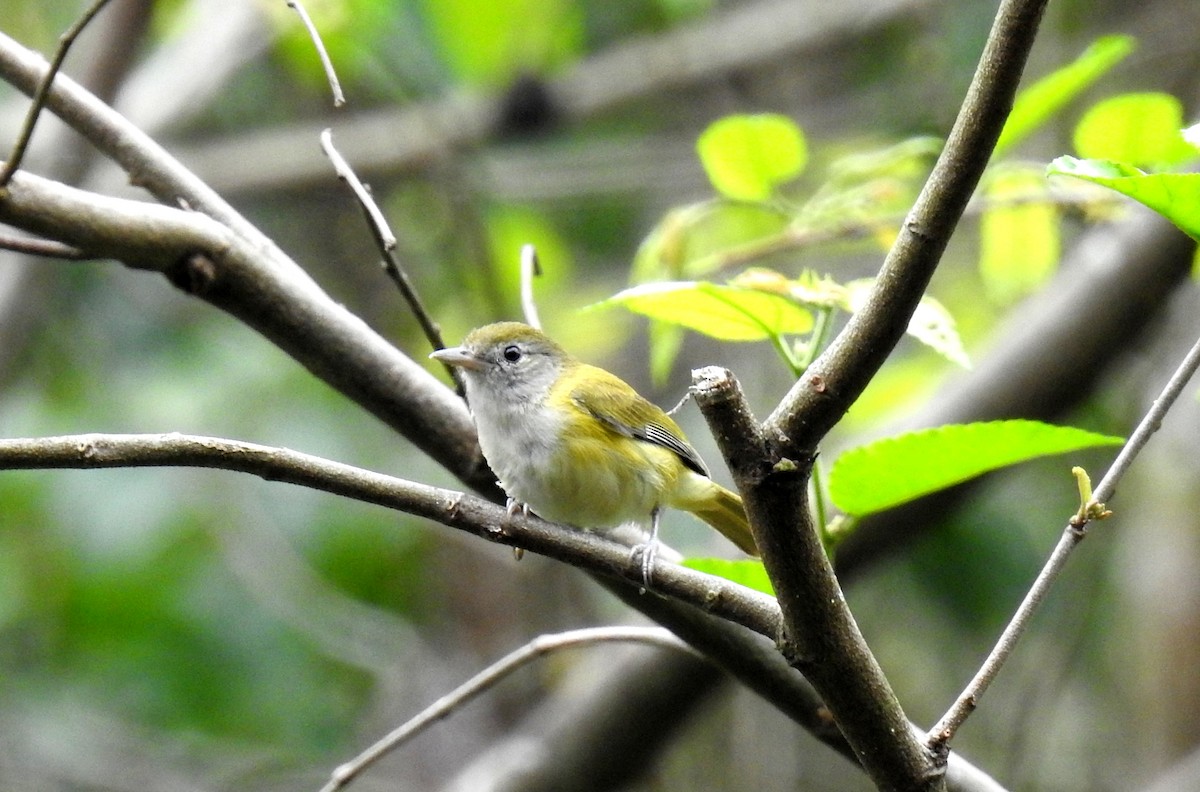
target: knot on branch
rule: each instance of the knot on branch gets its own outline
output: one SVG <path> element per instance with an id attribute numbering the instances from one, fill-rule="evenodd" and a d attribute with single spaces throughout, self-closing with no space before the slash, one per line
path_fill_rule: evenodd
<path id="1" fill-rule="evenodd" d="M 216 262 L 207 254 L 200 252 L 193 252 L 184 256 L 172 267 L 166 273 L 171 283 L 186 293 L 196 296 L 203 296 L 209 292 L 218 278 L 218 267 Z"/>

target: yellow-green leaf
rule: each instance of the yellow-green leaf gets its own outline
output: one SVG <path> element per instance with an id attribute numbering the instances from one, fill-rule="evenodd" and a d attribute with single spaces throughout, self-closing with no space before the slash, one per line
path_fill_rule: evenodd
<path id="1" fill-rule="evenodd" d="M 866 444 L 843 453 L 832 466 L 829 477 L 830 496 L 837 507 L 847 514 L 861 516 L 883 510 L 962 482 L 995 469 L 1039 457 L 1094 447 L 1120 445 L 1124 439 L 1070 427 L 1054 426 L 1031 420 L 1009 420 L 945 426 L 903 434 Z"/>
<path id="2" fill-rule="evenodd" d="M 802 130 L 788 117 L 776 114 L 730 116 L 714 122 L 701 135 L 697 143 L 697 151 L 710 181 L 718 192 L 729 198 L 752 201 L 770 198 L 778 185 L 797 176 L 807 163 L 807 144 Z"/>
<path id="3" fill-rule="evenodd" d="M 983 187 L 988 206 L 981 220 L 981 236 L 980 273 L 988 293 L 998 302 L 1007 303 L 1037 289 L 1053 274 L 1061 255 L 1058 210 L 1047 194 L 1047 184 L 1043 174 L 1023 169 L 1003 169 L 993 174 Z"/>
<path id="4" fill-rule="evenodd" d="M 1183 112 L 1181 103 L 1173 96 L 1163 93 L 1132 93 L 1112 97 L 1095 104 L 1078 123 L 1074 132 L 1074 148 L 1082 158 L 1122 161 L 1139 166 L 1172 166 L 1196 155 L 1195 149 L 1186 143 L 1182 134 Z"/>
<path id="5" fill-rule="evenodd" d="M 756 560 L 732 560 L 717 558 L 689 558 L 682 561 L 682 566 L 723 578 L 774 597 L 774 590 L 761 562 Z"/>
<path id="6" fill-rule="evenodd" d="M 1097 39 L 1073 62 L 1042 78 L 1018 94 L 993 153 L 993 158 L 997 158 L 1026 137 L 1056 112 L 1128 55 L 1136 45 L 1135 39 L 1127 36 L 1113 35 Z"/>
<path id="7" fill-rule="evenodd" d="M 812 315 L 786 298 L 763 292 L 704 282 L 660 282 L 631 287 L 595 305 L 618 305 L 649 318 L 683 326 L 721 340 L 738 341 L 762 340 L 788 334 L 806 333 L 813 327 Z"/>
<path id="8" fill-rule="evenodd" d="M 1105 186 L 1140 202 L 1161 214 L 1194 239 L 1200 240 L 1200 174 L 1190 173 L 1148 174 L 1126 163 L 1101 160 L 1084 160 L 1062 155 L 1054 160 L 1047 169 L 1050 174 L 1071 176 Z"/>

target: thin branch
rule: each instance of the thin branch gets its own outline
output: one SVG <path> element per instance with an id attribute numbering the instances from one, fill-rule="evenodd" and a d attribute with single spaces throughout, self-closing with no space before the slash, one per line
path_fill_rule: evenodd
<path id="1" fill-rule="evenodd" d="M 542 272 L 536 248 L 533 244 L 525 244 L 521 250 L 520 273 L 521 300 L 524 319 L 526 324 L 538 329 L 542 328 L 534 295 L 533 284 L 535 277 L 540 276 Z"/>
<path id="2" fill-rule="evenodd" d="M 59 39 L 59 45 L 48 70 L 38 86 L 9 159 L 0 170 L 0 189 L 4 188 L 9 182 L 13 174 L 20 166 L 34 131 L 37 121 L 44 106 L 51 86 L 76 38 L 106 4 L 109 0 L 96 0 L 83 14 Z"/>
<path id="3" fill-rule="evenodd" d="M 321 145 L 334 167 L 336 175 L 351 188 L 366 216 L 368 224 L 382 257 L 384 270 L 397 287 L 418 321 L 433 350 L 443 349 L 445 345 L 439 325 L 432 318 L 404 269 L 400 267 L 394 253 L 396 239 L 367 186 L 363 184 L 354 171 L 333 145 L 332 131 L 326 128 L 320 136 Z M 454 366 L 445 365 L 447 372 L 456 385 L 460 395 L 464 392 L 461 374 Z"/>
<path id="4" fill-rule="evenodd" d="M 350 187 L 367 217 L 370 228 L 378 246 L 385 256 L 395 249 L 397 240 L 382 212 L 375 201 L 368 187 L 362 183 L 348 163 L 333 144 L 332 129 L 326 128 L 320 133 L 320 142 L 323 150 L 335 168 L 336 175 Z"/>
<path id="5" fill-rule="evenodd" d="M 476 746 L 450 777 L 435 786 L 444 792 L 462 792 L 479 788 L 481 778 L 488 789 L 530 792 L 565 792 L 585 784 L 590 790 L 621 790 L 643 786 L 664 752 L 670 752 L 682 727 L 717 701 L 725 701 L 735 682 L 710 659 L 667 649 L 651 649 L 605 653 L 605 657 L 563 669 L 555 663 L 555 687 L 520 716 L 520 722 L 510 722 L 484 746 Z M 714 619 L 717 632 L 737 628 Z"/>
<path id="6" fill-rule="evenodd" d="M 1064 568 L 1073 550 L 1087 535 L 1087 520 L 1072 519 L 1065 528 L 1060 540 L 993 649 L 979 670 L 948 711 L 930 731 L 926 739 L 932 749 L 942 751 L 968 717 L 1014 650 L 1018 641 L 1027 629 L 1037 609 Z M 1200 340 L 1198 340 L 1180 364 L 1122 449 L 1093 493 L 1094 501 L 1102 504 L 1114 495 L 1117 485 L 1151 437 L 1160 427 L 1163 419 L 1200 365 Z"/>
<path id="7" fill-rule="evenodd" d="M 207 252 L 212 258 L 223 258 L 226 253 L 233 255 L 237 249 L 233 235 L 223 226 L 205 215 L 152 203 L 110 197 L 82 190 L 40 177 L 23 170 L 14 174 L 7 188 L 0 196 L 0 221 L 60 244 L 83 251 L 92 258 L 115 258 L 132 267 L 172 274 L 184 258 L 195 252 Z"/>
<path id="8" fill-rule="evenodd" d="M 318 31 L 306 11 L 300 0 L 287 0 L 287 5 L 296 10 L 308 32 L 320 59 L 332 92 L 334 101 L 334 107 L 339 108 L 345 105 L 345 98 L 332 63 Z"/>
<path id="9" fill-rule="evenodd" d="M 0 234 L 0 249 L 11 251 L 33 256 L 81 261 L 95 259 L 79 248 L 51 240 L 39 239 L 4 234 Z"/>
<path id="10" fill-rule="evenodd" d="M 336 768 L 321 792 L 335 792 L 342 789 L 373 764 L 420 733 L 434 723 L 446 717 L 523 666 L 555 651 L 613 642 L 635 642 L 695 653 L 688 645 L 663 628 L 643 627 L 597 627 L 540 636 L 502 658 L 481 671 L 454 690 L 440 698 L 423 711 L 385 736 L 352 760 Z"/>
<path id="11" fill-rule="evenodd" d="M 428 518 L 442 524 L 496 542 L 538 553 L 604 576 L 642 585 L 641 565 L 625 545 L 599 535 L 529 517 L 509 515 L 504 507 L 468 494 L 412 482 L 295 451 L 232 440 L 171 433 L 156 435 L 116 435 L 94 434 L 41 438 L 0 439 L 0 469 L 106 468 L 176 466 L 223 469 L 256 475 L 265 479 L 298 485 Z M 779 610 L 773 598 L 735 584 L 660 560 L 655 576 L 656 590 L 762 634 L 773 635 L 778 626 Z"/>

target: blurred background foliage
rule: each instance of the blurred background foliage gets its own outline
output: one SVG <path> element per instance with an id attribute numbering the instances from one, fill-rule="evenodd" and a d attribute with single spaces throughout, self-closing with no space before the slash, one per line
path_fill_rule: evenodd
<path id="1" fill-rule="evenodd" d="M 114 101 L 280 243 L 325 289 L 419 361 L 429 349 L 382 274 L 359 212 L 319 155 L 317 132 L 325 126 L 374 189 L 400 240 L 399 254 L 452 343 L 474 325 L 519 315 L 516 268 L 521 244 L 536 243 L 546 274 L 535 284 L 545 327 L 580 356 L 612 368 L 665 406 L 683 394 L 693 364 L 731 366 L 764 416 L 791 380 L 768 345 L 721 344 L 689 334 L 658 386 L 651 382 L 645 322 L 617 310 L 579 310 L 628 286 L 639 249 L 673 210 L 712 198 L 694 143 L 711 121 L 733 112 L 772 112 L 793 118 L 807 133 L 809 166 L 794 188 L 811 195 L 847 158 L 948 131 L 990 23 L 995 3 L 859 0 L 835 9 L 807 1 L 809 30 L 776 30 L 785 3 L 724 0 L 309 0 L 350 102 L 335 113 L 310 40 L 283 0 L 113 0 L 108 17 L 122 10 L 147 24 L 90 28 L 65 70 L 85 83 L 121 53 L 132 58 Z M 539 632 L 632 618 L 583 575 L 373 507 L 227 473 L 185 470 L 10 472 L 0 475 L 0 787 L 11 789 L 315 789 L 335 765 L 481 667 Z M 1014 788 L 1114 790 L 1149 780 L 1200 744 L 1196 494 L 1196 399 L 1189 399 L 1121 493 L 1129 511 L 1083 546 L 1022 649 L 955 746 Z M 192 432 L 285 446 L 426 482 L 454 486 L 448 475 L 238 323 L 178 294 L 163 280 L 107 263 L 30 262 L 6 253 L 0 269 L 0 435 L 15 437 L 91 432 Z M 1101 471 L 1111 452 L 1026 464 L 987 481 L 935 531 L 856 574 L 847 595 L 911 717 L 930 724 L 967 680 L 1075 508 L 1070 463 Z M 1028 74 L 1037 78 L 1070 61 L 1100 34 L 1132 34 L 1140 49 L 1017 150 L 990 188 L 1022 189 L 1050 158 L 1072 150 L 1073 125 L 1094 100 L 1128 90 L 1172 92 L 1193 118 L 1200 11 L 1191 0 L 1052 3 Z M 730 690 L 701 710 L 637 789 L 867 789 L 866 779 L 749 693 Z M 572 655 L 528 669 L 358 783 L 361 789 L 439 788 L 564 684 L 569 668 L 605 662 Z M 1101 386 L 1062 420 L 1103 432 L 1127 434 L 1195 324 L 1192 289 L 1165 306 L 1153 336 L 1126 339 Z M 982 271 L 979 217 L 965 220 L 933 285 L 976 361 L 988 355 L 1000 319 L 1044 279 L 996 286 L 994 249 Z M 830 452 L 894 424 L 964 372 L 908 340 L 830 443 Z M 806 267 L 844 282 L 875 273 L 889 239 L 882 233 L 831 237 L 759 261 L 794 276 Z M 41 130 L 29 169 L 117 194 L 133 189 L 50 123 Z M 0 29 L 47 54 L 84 3 L 7 0 Z M 722 552 L 696 524 L 672 514 L 665 537 L 689 552 Z M 726 39 L 736 20 L 759 19 L 792 43 Z M 0 85 L 0 127 L 9 141 L 26 101 Z M 684 68 L 731 47 L 746 54 L 735 66 L 698 76 Z M 917 167 L 874 200 L 906 206 L 924 171 Z M 719 457 L 694 409 L 680 419 L 705 458 Z M 1069 212 L 1055 223 L 1065 250 L 1093 219 Z M 671 41 L 687 41 L 647 68 L 628 54 Z"/>

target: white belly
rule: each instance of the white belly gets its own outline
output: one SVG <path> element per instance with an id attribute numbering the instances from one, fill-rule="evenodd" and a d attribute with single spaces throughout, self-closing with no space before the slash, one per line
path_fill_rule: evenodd
<path id="1" fill-rule="evenodd" d="M 633 444 L 650 456 L 635 468 L 622 453 L 606 453 L 605 437 L 584 442 L 587 453 L 575 455 L 573 462 L 567 463 L 560 452 L 563 424 L 539 405 L 523 404 L 500 412 L 488 406 L 474 411 L 482 452 L 507 494 L 545 519 L 586 528 L 605 529 L 629 522 L 647 524 L 663 489 L 660 458 L 672 452 L 621 436 L 620 442 Z"/>

